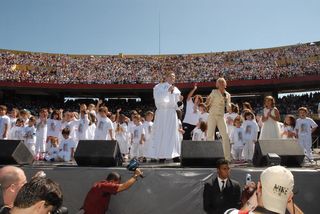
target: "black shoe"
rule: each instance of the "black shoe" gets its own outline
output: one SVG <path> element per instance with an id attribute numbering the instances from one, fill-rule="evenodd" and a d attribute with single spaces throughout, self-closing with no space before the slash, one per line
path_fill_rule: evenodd
<path id="1" fill-rule="evenodd" d="M 143 157 L 143 161 L 141 162 L 146 163 L 147 161 L 146 157 Z"/>
<path id="2" fill-rule="evenodd" d="M 173 157 L 173 162 L 176 163 L 180 162 L 180 157 L 175 157 L 174 159 Z"/>
<path id="3" fill-rule="evenodd" d="M 165 160 L 167 159 L 159 159 L 159 163 L 165 163 Z"/>

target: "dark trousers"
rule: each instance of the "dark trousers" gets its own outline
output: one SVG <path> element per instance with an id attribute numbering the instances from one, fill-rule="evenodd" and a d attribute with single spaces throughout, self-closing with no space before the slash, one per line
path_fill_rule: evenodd
<path id="1" fill-rule="evenodd" d="M 196 126 L 194 125 L 189 124 L 187 123 L 183 123 L 182 125 L 183 129 L 185 132 L 183 135 L 183 140 L 191 140 L 192 138 L 191 133 Z"/>

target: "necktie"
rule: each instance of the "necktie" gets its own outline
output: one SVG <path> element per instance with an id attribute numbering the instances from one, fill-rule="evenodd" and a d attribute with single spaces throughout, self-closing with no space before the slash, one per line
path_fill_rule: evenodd
<path id="1" fill-rule="evenodd" d="M 225 181 L 224 180 L 220 182 L 222 182 L 221 192 L 224 190 L 225 186 Z"/>

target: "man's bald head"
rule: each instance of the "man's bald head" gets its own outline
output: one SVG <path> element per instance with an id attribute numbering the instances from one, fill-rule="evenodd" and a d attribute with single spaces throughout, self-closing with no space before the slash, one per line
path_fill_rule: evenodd
<path id="1" fill-rule="evenodd" d="M 6 189 L 7 188 L 12 184 L 17 184 L 26 181 L 26 177 L 24 171 L 21 169 L 17 167 L 13 166 L 5 166 L 0 169 L 0 184 L 2 189 Z"/>

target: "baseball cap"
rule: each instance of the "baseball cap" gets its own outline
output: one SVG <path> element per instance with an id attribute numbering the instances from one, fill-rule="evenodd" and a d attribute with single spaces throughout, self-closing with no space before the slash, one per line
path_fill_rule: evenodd
<path id="1" fill-rule="evenodd" d="M 294 179 L 293 175 L 289 170 L 284 167 L 280 166 L 273 166 L 264 170 L 261 174 L 260 179 L 262 187 L 262 200 L 264 207 L 268 210 L 282 214 L 285 213 L 288 200 L 289 196 L 292 194 L 294 183 Z"/>

